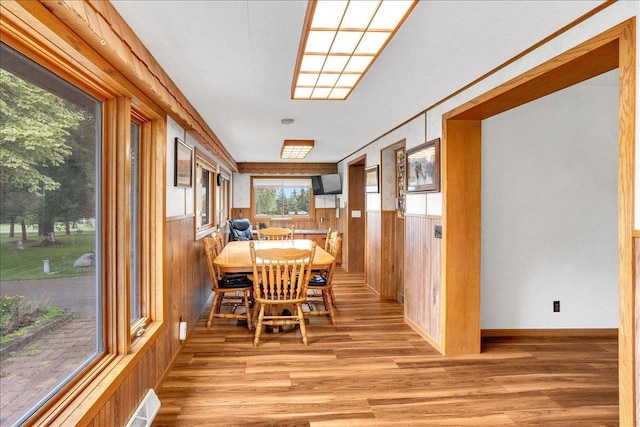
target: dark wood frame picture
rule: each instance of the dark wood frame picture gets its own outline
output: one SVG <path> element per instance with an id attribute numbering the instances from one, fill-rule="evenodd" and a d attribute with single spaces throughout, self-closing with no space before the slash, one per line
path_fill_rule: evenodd
<path id="1" fill-rule="evenodd" d="M 175 137 L 175 150 L 174 173 L 174 186 L 181 187 L 192 187 L 193 165 L 193 150 L 179 138 Z"/>
<path id="2" fill-rule="evenodd" d="M 407 151 L 406 155 L 407 163 L 406 171 L 407 193 L 426 192 L 440 192 L 440 138 L 437 138 L 420 145 Z"/>
<path id="3" fill-rule="evenodd" d="M 405 172 L 406 168 L 406 155 L 405 148 L 401 148 L 395 151 L 396 159 L 396 206 L 397 216 L 404 219 L 405 213 L 406 185 L 405 186 L 406 174 Z"/>
<path id="4" fill-rule="evenodd" d="M 376 165 L 365 168 L 365 193 L 379 193 L 380 189 L 379 182 L 379 165 Z"/>

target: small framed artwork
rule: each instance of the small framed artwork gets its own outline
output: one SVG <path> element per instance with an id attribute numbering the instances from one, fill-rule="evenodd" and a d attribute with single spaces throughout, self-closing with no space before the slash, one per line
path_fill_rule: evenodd
<path id="1" fill-rule="evenodd" d="M 192 187 L 192 172 L 193 166 L 192 153 L 192 149 L 179 138 L 175 138 L 175 151 L 174 174 L 174 185 L 178 187 Z"/>
<path id="2" fill-rule="evenodd" d="M 396 209 L 398 218 L 403 218 L 405 215 L 405 193 L 406 189 L 405 182 L 405 170 L 406 166 L 405 155 L 405 148 L 401 148 L 395 151 L 396 157 L 396 179 L 397 177 L 396 186 Z"/>
<path id="3" fill-rule="evenodd" d="M 365 193 L 379 193 L 379 165 L 376 165 L 365 168 Z"/>
<path id="4" fill-rule="evenodd" d="M 440 139 L 438 138 L 420 145 L 406 152 L 407 164 L 406 171 L 407 193 L 414 192 L 440 192 Z"/>

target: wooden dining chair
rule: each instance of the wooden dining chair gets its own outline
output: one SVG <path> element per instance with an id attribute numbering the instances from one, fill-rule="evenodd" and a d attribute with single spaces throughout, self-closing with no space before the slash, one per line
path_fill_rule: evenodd
<path id="1" fill-rule="evenodd" d="M 338 231 L 335 231 L 327 247 L 327 252 L 334 256 L 334 260 L 331 265 L 319 271 L 314 271 L 309 281 L 306 304 L 307 303 L 309 310 L 306 314 L 308 316 L 313 316 L 328 315 L 332 324 L 335 325 L 335 298 L 333 294 L 332 280 L 337 261 L 337 255 L 341 246 L 341 238 Z M 324 307 L 324 309 L 317 308 L 321 303 Z"/>
<path id="2" fill-rule="evenodd" d="M 254 296 L 258 312 L 258 317 L 254 337 L 254 346 L 258 346 L 263 326 L 268 325 L 275 327 L 286 325 L 299 325 L 304 345 L 308 344 L 306 328 L 302 307 L 307 297 L 307 289 L 311 271 L 311 263 L 315 254 L 316 246 L 313 242 L 310 249 L 284 248 L 256 249 L 254 243 L 250 242 L 250 249 L 253 268 Z M 284 309 L 287 305 L 293 308 L 289 313 Z"/>
<path id="3" fill-rule="evenodd" d="M 235 275 L 228 277 L 223 276 L 218 268 L 214 263 L 215 258 L 219 252 L 218 247 L 219 244 L 216 237 L 206 237 L 202 239 L 206 255 L 210 275 L 212 282 L 213 301 L 206 328 L 210 328 L 213 318 L 222 318 L 246 320 L 249 330 L 253 329 L 252 314 L 250 307 L 251 296 L 253 291 L 253 281 L 245 275 Z M 245 309 L 244 313 L 239 313 L 236 311 L 239 305 L 243 305 Z M 223 312 L 222 307 L 231 307 L 230 312 Z"/>
<path id="4" fill-rule="evenodd" d="M 213 231 L 209 236 L 210 237 L 214 239 L 214 241 L 216 248 L 216 253 L 220 253 L 224 247 L 225 243 L 224 242 L 224 238 L 220 232 Z"/>
<path id="5" fill-rule="evenodd" d="M 258 229 L 258 240 L 293 240 L 294 232 L 294 226 L 293 226 L 289 228 L 277 227 L 269 227 L 261 229 Z"/>
<path id="6" fill-rule="evenodd" d="M 330 240 L 332 235 L 332 233 L 336 232 L 337 234 L 337 231 L 332 231 L 332 229 L 333 228 L 329 227 L 326 234 L 325 243 L 324 247 L 325 251 L 328 251 L 329 247 Z"/>
<path id="7" fill-rule="evenodd" d="M 339 258 L 341 250 L 342 244 L 342 236 L 338 230 L 334 230 L 330 235 L 330 238 L 327 247 L 326 251 L 330 253 L 335 259 L 335 264 L 338 265 L 339 263 Z M 335 296 L 333 290 L 333 286 L 331 286 L 330 292 L 332 303 L 335 307 Z"/>

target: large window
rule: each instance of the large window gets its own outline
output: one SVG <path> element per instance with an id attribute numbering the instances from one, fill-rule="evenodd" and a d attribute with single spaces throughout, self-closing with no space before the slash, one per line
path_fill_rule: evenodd
<path id="1" fill-rule="evenodd" d="M 312 209 L 312 186 L 310 178 L 252 178 L 253 196 L 253 209 L 255 217 L 309 217 Z"/>
<path id="2" fill-rule="evenodd" d="M 104 351 L 101 280 L 101 218 L 100 214 L 101 170 L 98 160 L 101 151 L 102 103 L 61 79 L 2 43 L 0 49 L 0 205 L 0 341 L 12 349 L 1 357 L 0 418 L 3 425 L 20 424 Z"/>

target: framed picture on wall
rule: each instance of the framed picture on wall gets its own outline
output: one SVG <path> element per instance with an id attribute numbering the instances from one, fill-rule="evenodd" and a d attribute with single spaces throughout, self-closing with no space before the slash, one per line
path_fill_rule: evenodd
<path id="1" fill-rule="evenodd" d="M 365 193 L 379 193 L 379 165 L 376 165 L 365 168 Z"/>
<path id="2" fill-rule="evenodd" d="M 399 218 L 403 218 L 405 215 L 405 190 L 406 192 L 405 179 L 406 174 L 405 171 L 406 166 L 405 155 L 405 148 L 401 148 L 396 151 L 396 208 L 397 214 Z"/>
<path id="3" fill-rule="evenodd" d="M 407 193 L 414 192 L 440 192 L 440 139 L 438 138 L 420 145 L 407 151 L 406 155 L 407 161 L 406 173 L 407 189 Z"/>
<path id="4" fill-rule="evenodd" d="M 192 149 L 179 138 L 175 138 L 175 150 L 174 173 L 174 185 L 178 187 L 191 187 L 192 185 L 193 162 Z"/>

